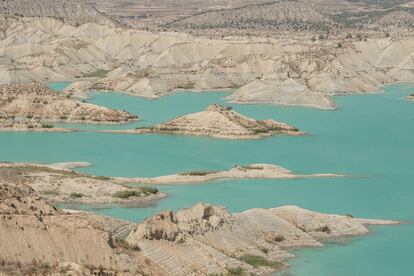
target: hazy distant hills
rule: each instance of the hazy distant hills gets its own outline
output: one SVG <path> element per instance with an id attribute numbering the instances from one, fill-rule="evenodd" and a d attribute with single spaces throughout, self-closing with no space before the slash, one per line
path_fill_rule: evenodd
<path id="1" fill-rule="evenodd" d="M 340 35 L 349 32 L 395 32 L 406 33 L 412 30 L 414 23 L 414 1 L 400 0 L 290 0 L 205 0 L 107 0 L 40 0 L 36 1 L 22 0 L 5 0 L 0 2 L 0 14 L 21 17 L 50 17 L 60 19 L 66 23 L 73 25 L 79 25 L 89 22 L 112 25 L 116 22 L 126 26 L 141 29 L 187 32 L 206 35 L 272 35 L 293 34 L 297 32 L 309 32 L 321 35 Z"/>

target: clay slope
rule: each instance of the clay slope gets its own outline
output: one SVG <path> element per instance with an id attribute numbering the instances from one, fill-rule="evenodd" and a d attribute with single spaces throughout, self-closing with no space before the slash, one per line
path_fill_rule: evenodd
<path id="1" fill-rule="evenodd" d="M 255 120 L 247 117 L 236 112 L 230 107 L 226 107 L 215 104 L 207 107 L 205 111 L 182 116 L 165 123 L 160 124 L 150 128 L 138 129 L 137 131 L 156 133 L 192 135 L 211 136 L 211 137 L 237 139 L 256 139 L 279 134 L 286 135 L 300 135 L 301 133 L 294 127 L 276 121 L 271 119 L 267 120 Z"/>
<path id="2" fill-rule="evenodd" d="M 139 275 L 144 272 L 148 274 L 156 275 L 160 273 L 159 269 L 134 249 L 129 249 L 118 243 L 118 234 L 131 227 L 130 223 L 118 220 L 106 218 L 84 213 L 66 213 L 51 206 L 36 195 L 32 189 L 26 186 L 7 183 L 0 183 L 0 272 L 8 275 L 66 275 L 71 272 L 80 275 L 97 275 L 97 273 L 122 273 L 126 275 Z"/>
<path id="3" fill-rule="evenodd" d="M 288 250 L 299 247 L 322 246 L 324 240 L 348 236 L 362 235 L 368 233 L 367 224 L 391 224 L 395 222 L 378 220 L 355 219 L 349 216 L 343 216 L 317 213 L 294 206 L 287 206 L 269 209 L 253 209 L 237 214 L 232 214 L 222 207 L 205 204 L 198 204 L 190 208 L 184 209 L 177 212 L 167 211 L 158 214 L 138 225 L 126 238 L 129 243 L 139 246 L 146 257 L 169 271 L 170 275 L 205 275 L 234 273 L 260 275 L 281 269 L 286 265 L 285 260 L 293 256 Z"/>
<path id="4" fill-rule="evenodd" d="M 330 95 L 338 93 L 370 92 L 380 90 L 383 85 L 398 82 L 412 82 L 414 78 L 413 60 L 414 50 L 414 42 L 412 36 L 400 39 L 382 38 L 370 38 L 365 41 L 356 38 L 332 37 L 313 41 L 311 37 L 293 36 L 274 38 L 230 38 L 221 40 L 193 37 L 189 35 L 176 33 L 152 33 L 111 27 L 89 23 L 77 28 L 49 18 L 0 18 L 1 27 L 0 54 L 2 61 L 0 67 L 0 82 L 8 83 L 25 82 L 33 80 L 44 81 L 56 81 L 69 80 L 75 82 L 66 92 L 71 93 L 93 90 L 118 91 L 149 98 L 161 97 L 176 89 L 193 90 L 204 90 L 228 88 L 235 90 L 236 94 L 231 97 L 232 101 L 245 103 L 260 102 L 279 104 L 294 104 L 324 108 L 334 108 Z"/>
<path id="5" fill-rule="evenodd" d="M 123 111 L 119 111 L 96 105 L 82 102 L 60 94 L 38 83 L 28 83 L 26 84 L 6 84 L 0 85 L 0 111 L 10 116 L 14 116 L 15 123 L 11 127 L 18 127 L 22 125 L 17 123 L 17 118 L 23 123 L 22 127 L 32 125 L 32 128 L 39 128 L 39 122 L 56 122 L 60 121 L 65 122 L 105 123 L 121 123 L 136 120 L 136 116 Z M 30 119 L 30 121 L 25 121 L 25 119 Z"/>

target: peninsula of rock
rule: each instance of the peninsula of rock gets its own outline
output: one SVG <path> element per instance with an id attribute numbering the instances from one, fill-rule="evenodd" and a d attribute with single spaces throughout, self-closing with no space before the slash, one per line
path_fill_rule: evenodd
<path id="1" fill-rule="evenodd" d="M 37 82 L 32 83 L 14 84 L 0 84 L 0 110 L 1 114 L 0 123 L 0 129 L 6 129 L 53 130 L 53 126 L 49 124 L 55 122 L 109 124 L 124 123 L 137 120 L 137 116 L 124 111 L 120 111 L 97 105 L 83 102 L 61 94 Z"/>

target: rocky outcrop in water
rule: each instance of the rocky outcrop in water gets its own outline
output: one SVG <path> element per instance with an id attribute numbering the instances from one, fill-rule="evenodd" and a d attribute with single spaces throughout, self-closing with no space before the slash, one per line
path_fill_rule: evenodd
<path id="1" fill-rule="evenodd" d="M 41 122 L 71 122 L 94 123 L 122 123 L 137 120 L 137 116 L 124 111 L 120 111 L 92 104 L 82 102 L 60 94 L 38 83 L 28 83 L 24 84 L 6 84 L 0 85 L 0 111 L 10 117 L 3 124 L 5 128 L 34 128 L 38 129 L 42 127 Z M 52 129 L 45 124 L 44 128 Z"/>
<path id="2" fill-rule="evenodd" d="M 327 177 L 338 177 L 343 175 L 333 174 L 309 174 L 305 175 L 301 174 L 296 174 L 285 168 L 271 164 L 250 164 L 252 165 L 244 166 L 236 165 L 229 170 L 218 171 L 204 170 L 189 171 L 176 174 L 161 176 L 150 178 L 139 177 L 131 178 L 123 178 L 119 177 L 113 179 L 120 183 L 158 184 L 194 184 L 217 180 L 232 179 L 282 179 L 305 178 L 316 177 L 320 178 Z"/>
<path id="3" fill-rule="evenodd" d="M 169 134 L 192 135 L 209 136 L 218 138 L 241 139 L 256 139 L 276 135 L 301 135 L 298 129 L 283 123 L 271 119 L 265 120 L 257 120 L 249 118 L 236 112 L 232 108 L 215 104 L 207 107 L 205 111 L 182 116 L 167 122 L 148 128 L 140 128 L 135 131 L 139 133 L 154 133 Z"/>

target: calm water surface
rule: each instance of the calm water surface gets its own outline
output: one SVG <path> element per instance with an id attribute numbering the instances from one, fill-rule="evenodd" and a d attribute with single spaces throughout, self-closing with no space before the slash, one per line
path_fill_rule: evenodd
<path id="1" fill-rule="evenodd" d="M 199 137 L 156 135 L 132 135 L 101 133 L 0 133 L 0 160 L 9 161 L 44 162 L 84 161 L 91 162 L 92 166 L 78 170 L 97 175 L 120 176 L 154 176 L 192 170 L 227 169 L 237 164 L 272 163 L 280 165 L 299 173 L 346 173 L 352 177 L 332 179 L 266 180 L 244 180 L 215 182 L 206 184 L 174 186 L 170 185 L 157 187 L 170 196 L 153 205 L 130 208 L 118 206 L 68 206 L 90 210 L 102 214 L 135 221 L 141 220 L 161 210 L 187 207 L 199 201 L 222 204 L 235 213 L 254 207 L 271 207 L 288 204 L 296 205 L 318 211 L 366 217 L 405 220 L 407 224 L 397 226 L 373 227 L 370 236 L 350 240 L 345 244 L 331 244 L 324 248 L 299 250 L 294 253 L 299 257 L 291 260 L 291 268 L 282 274 L 298 275 L 413 275 L 414 249 L 413 201 L 414 195 L 414 102 L 404 101 L 405 96 L 413 92 L 413 86 L 395 85 L 385 89 L 385 93 L 342 97 L 336 97 L 339 111 L 324 111 L 306 108 L 250 105 L 232 105 L 236 111 L 258 119 L 272 118 L 293 124 L 311 135 L 299 137 L 272 137 L 261 140 L 239 141 Z M 139 122 L 113 128 L 124 128 L 155 124 L 187 113 L 200 111 L 212 103 L 227 103 L 223 99 L 228 93 L 222 92 L 200 93 L 188 93 L 182 92 L 154 101 L 113 93 L 93 93 L 90 102 L 127 110 L 140 116 Z M 61 89 L 68 84 L 53 84 L 52 88 Z M 99 129 L 103 126 L 81 126 L 87 129 Z"/>

